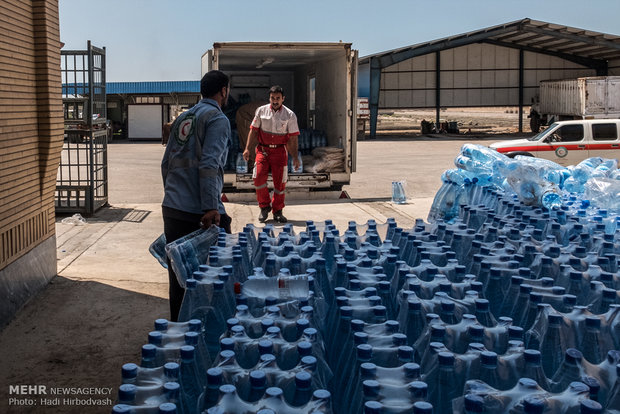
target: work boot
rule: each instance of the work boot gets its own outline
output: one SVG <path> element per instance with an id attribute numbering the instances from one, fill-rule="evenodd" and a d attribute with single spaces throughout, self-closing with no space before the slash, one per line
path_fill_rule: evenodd
<path id="1" fill-rule="evenodd" d="M 278 222 L 279 223 L 285 223 L 287 222 L 287 218 L 282 214 L 282 210 L 278 210 L 280 211 L 274 211 L 273 215 L 274 221 Z"/>
<path id="2" fill-rule="evenodd" d="M 269 207 L 264 207 L 263 209 L 262 207 L 258 218 L 259 222 L 263 223 L 267 220 L 269 212 L 271 211 L 271 208 Z"/>

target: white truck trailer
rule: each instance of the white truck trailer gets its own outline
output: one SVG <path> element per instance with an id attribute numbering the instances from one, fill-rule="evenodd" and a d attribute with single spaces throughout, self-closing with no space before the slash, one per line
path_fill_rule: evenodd
<path id="1" fill-rule="evenodd" d="M 566 120 L 579 119 L 620 118 L 620 76 L 604 76 L 602 77 L 587 77 L 572 79 L 540 81 L 538 101 L 533 104 L 530 113 L 530 125 L 533 132 L 539 132 L 541 126 L 549 125 L 553 122 Z"/>
<path id="2" fill-rule="evenodd" d="M 214 69 L 221 70 L 231 77 L 231 96 L 236 100 L 268 102 L 268 91 L 271 86 L 278 85 L 283 87 L 286 97 L 284 104 L 296 113 L 300 129 L 321 131 L 327 139 L 323 144 L 329 147 L 342 148 L 344 157 L 344 168 L 339 171 L 308 172 L 296 174 L 289 173 L 287 190 L 313 192 L 340 191 L 342 186 L 350 183 L 351 174 L 356 169 L 357 51 L 351 48 L 351 43 L 263 42 L 227 42 L 213 44 L 213 48 L 203 54 L 201 68 L 202 74 Z M 224 178 L 224 193 L 245 192 L 254 191 L 251 171 L 246 174 L 239 174 L 234 171 L 226 171 Z"/>

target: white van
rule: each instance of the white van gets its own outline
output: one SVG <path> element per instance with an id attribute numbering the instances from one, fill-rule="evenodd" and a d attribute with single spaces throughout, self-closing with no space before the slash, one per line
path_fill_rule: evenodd
<path id="1" fill-rule="evenodd" d="M 540 133 L 530 138 L 524 139 L 502 141 L 491 144 L 491 148 L 510 157 L 521 155 L 533 156 L 550 160 L 564 166 L 575 165 L 588 157 L 599 157 L 620 159 L 620 119 L 593 119 L 591 120 L 576 120 L 556 122 Z"/>

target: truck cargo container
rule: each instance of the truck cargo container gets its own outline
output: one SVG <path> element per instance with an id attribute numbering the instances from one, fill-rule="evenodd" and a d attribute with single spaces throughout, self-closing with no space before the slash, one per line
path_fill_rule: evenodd
<path id="1" fill-rule="evenodd" d="M 566 120 L 579 119 L 620 118 L 620 76 L 606 76 L 604 77 L 585 77 L 572 79 L 541 81 L 539 89 L 539 101 L 532 106 L 530 114 L 530 125 L 533 132 L 538 132 L 543 125 L 549 125 L 553 122 Z"/>
<path id="2" fill-rule="evenodd" d="M 231 96 L 234 102 L 245 102 L 262 101 L 267 105 L 269 88 L 274 85 L 282 85 L 286 96 L 284 104 L 296 113 L 300 130 L 319 130 L 326 138 L 324 144 L 329 147 L 343 149 L 344 167 L 338 171 L 305 172 L 297 174 L 289 173 L 287 190 L 309 191 L 340 191 L 343 185 L 349 184 L 351 173 L 355 171 L 356 165 L 357 59 L 357 51 L 351 48 L 351 43 L 265 42 L 228 42 L 216 44 L 202 56 L 201 69 L 202 74 L 214 69 L 221 70 L 231 77 Z M 225 170 L 224 183 L 224 193 L 254 191 L 251 171 L 245 174 Z"/>

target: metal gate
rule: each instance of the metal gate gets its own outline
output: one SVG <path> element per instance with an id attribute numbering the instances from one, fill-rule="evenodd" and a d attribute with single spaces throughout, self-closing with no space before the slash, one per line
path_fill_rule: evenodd
<path id="1" fill-rule="evenodd" d="M 61 51 L 62 94 L 65 126 L 63 147 L 57 178 L 55 205 L 56 213 L 81 213 L 89 215 L 108 203 L 107 143 L 110 129 L 107 122 L 105 79 L 105 49 L 94 47 L 89 40 L 87 50 L 71 51 Z"/>

